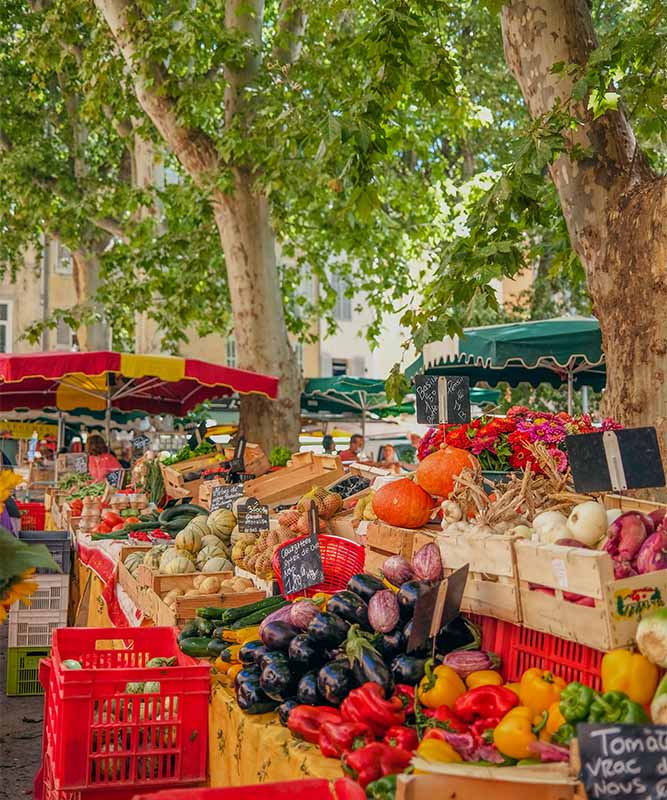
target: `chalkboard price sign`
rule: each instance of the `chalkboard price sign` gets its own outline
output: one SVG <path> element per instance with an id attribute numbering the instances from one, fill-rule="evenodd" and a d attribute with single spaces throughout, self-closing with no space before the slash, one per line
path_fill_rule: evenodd
<path id="1" fill-rule="evenodd" d="M 84 453 L 76 454 L 72 460 L 71 468 L 72 472 L 82 474 L 88 472 L 88 456 Z"/>
<path id="2" fill-rule="evenodd" d="M 310 533 L 280 548 L 279 552 L 279 560 L 284 596 L 299 593 L 312 586 L 316 586 L 324 581 L 323 565 L 318 537 L 319 522 L 316 507 L 312 503 L 309 513 L 309 523 Z"/>
<path id="3" fill-rule="evenodd" d="M 437 636 L 441 629 L 454 620 L 459 614 L 469 570 L 469 565 L 465 564 L 427 592 L 419 596 L 416 602 L 411 633 L 406 651 L 410 652 L 423 646 L 429 638 Z"/>
<path id="4" fill-rule="evenodd" d="M 230 485 L 225 484 L 212 487 L 210 506 L 210 512 L 225 508 L 231 510 L 234 503 L 237 499 L 243 496 L 243 484 L 238 484 Z"/>
<path id="5" fill-rule="evenodd" d="M 123 488 L 124 470 L 114 470 L 116 471 L 109 472 L 106 476 L 106 481 L 109 485 L 119 489 Z"/>
<path id="6" fill-rule="evenodd" d="M 138 455 L 142 454 L 151 443 L 150 437 L 143 435 L 138 435 L 133 438 L 132 442 L 132 446 L 134 454 L 138 456 Z"/>
<path id="7" fill-rule="evenodd" d="M 667 726 L 622 725 L 604 724 L 579 724 L 576 729 L 581 761 L 580 779 L 584 785 L 589 800 L 631 799 L 654 800 L 667 797 Z"/>
<path id="8" fill-rule="evenodd" d="M 469 380 L 467 376 L 415 376 L 415 390 L 417 419 L 418 423 L 430 425 L 445 424 L 461 424 L 471 421 L 470 403 Z"/>
<path id="9" fill-rule="evenodd" d="M 247 499 L 245 503 L 240 504 L 238 508 L 238 525 L 240 533 L 259 533 L 269 530 L 269 510 L 267 505 L 262 505 L 256 498 L 252 497 Z"/>

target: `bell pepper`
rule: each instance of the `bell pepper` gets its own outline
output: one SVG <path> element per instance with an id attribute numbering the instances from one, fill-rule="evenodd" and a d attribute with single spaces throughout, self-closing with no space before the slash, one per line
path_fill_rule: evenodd
<path id="1" fill-rule="evenodd" d="M 506 688 L 512 691 L 519 697 L 520 685 L 520 683 L 507 683 L 503 684 Z"/>
<path id="2" fill-rule="evenodd" d="M 412 754 L 400 748 L 393 747 L 381 742 L 374 742 L 359 749 L 343 755 L 342 764 L 345 771 L 353 776 L 364 789 L 370 783 L 388 775 L 402 772 L 408 767 L 412 758 Z"/>
<path id="3" fill-rule="evenodd" d="M 556 732 L 552 734 L 551 742 L 557 744 L 568 747 L 572 739 L 576 737 L 576 726 L 572 723 L 565 723 L 558 728 Z"/>
<path id="4" fill-rule="evenodd" d="M 477 720 L 471 724 L 470 731 L 476 743 L 481 744 L 488 744 L 493 742 L 493 731 L 500 721 L 501 717 L 491 717 Z"/>
<path id="5" fill-rule="evenodd" d="M 428 727 L 432 726 L 456 733 L 463 733 L 467 731 L 467 727 L 459 718 L 452 709 L 445 705 L 435 709 L 425 709 L 422 714 L 430 720 Z"/>
<path id="6" fill-rule="evenodd" d="M 450 666 L 442 665 L 433 668 L 433 662 L 429 660 L 426 664 L 424 677 L 419 684 L 417 695 L 420 701 L 426 707 L 436 709 L 443 705 L 452 707 L 459 696 L 465 694 L 466 688 L 460 676 Z"/>
<path id="7" fill-rule="evenodd" d="M 318 743 L 323 756 L 330 758 L 339 758 L 343 753 L 358 749 L 376 740 L 369 727 L 363 723 L 340 722 L 342 723 L 324 723 L 319 730 Z"/>
<path id="8" fill-rule="evenodd" d="M 650 662 L 644 655 L 620 648 L 604 655 L 601 664 L 601 675 L 603 692 L 623 692 L 631 700 L 642 705 L 650 703 L 658 684 L 659 676 L 658 667 Z"/>
<path id="9" fill-rule="evenodd" d="M 398 697 L 401 701 L 405 710 L 408 715 L 413 713 L 415 692 L 415 687 L 404 684 L 397 684 L 394 689 L 394 697 Z"/>
<path id="10" fill-rule="evenodd" d="M 443 763 L 453 763 L 462 762 L 463 758 L 459 754 L 448 742 L 435 738 L 424 738 L 417 749 L 417 755 L 422 758 L 428 761 Z"/>
<path id="11" fill-rule="evenodd" d="M 494 729 L 493 736 L 493 742 L 502 755 L 520 760 L 534 756 L 529 746 L 537 742 L 537 735 L 544 724 L 533 727 L 533 714 L 532 709 L 526 706 L 517 706 L 507 713 Z"/>
<path id="12" fill-rule="evenodd" d="M 544 671 L 538 668 L 532 668 L 523 673 L 520 683 L 519 696 L 521 701 L 521 705 L 530 708 L 534 717 L 545 711 L 560 698 L 561 691 L 565 688 L 566 684 L 564 680 L 549 671 Z"/>
<path id="13" fill-rule="evenodd" d="M 382 737 L 388 729 L 394 726 L 403 724 L 406 716 L 401 699 L 395 696 L 388 700 L 384 699 L 384 689 L 374 682 L 369 682 L 351 691 L 342 704 L 340 710 L 344 720 L 352 722 L 362 722 L 369 726 L 377 737 Z"/>
<path id="14" fill-rule="evenodd" d="M 365 797 L 369 800 L 395 800 L 397 788 L 397 775 L 388 775 L 367 785 Z"/>
<path id="15" fill-rule="evenodd" d="M 611 691 L 597 696 L 591 704 L 588 722 L 631 724 L 641 724 L 649 721 L 646 713 L 641 705 L 631 700 L 625 693 L 618 691 Z"/>
<path id="16" fill-rule="evenodd" d="M 479 719 L 487 719 L 491 717 L 502 718 L 513 708 L 518 705 L 519 701 L 515 693 L 503 686 L 482 685 L 470 690 L 458 698 L 454 704 L 453 709 L 456 715 L 465 722 L 472 722 Z"/>
<path id="17" fill-rule="evenodd" d="M 567 721 L 562 714 L 560 706 L 563 702 L 561 694 L 561 701 L 553 703 L 548 709 L 546 722 L 540 733 L 539 737 L 541 741 L 551 742 L 554 735 Z"/>
<path id="18" fill-rule="evenodd" d="M 561 694 L 559 704 L 559 709 L 564 722 L 576 723 L 587 719 L 589 714 L 591 705 L 596 696 L 596 692 L 592 688 L 577 682 L 572 682 L 565 687 Z"/>
<path id="19" fill-rule="evenodd" d="M 340 724 L 342 719 L 339 711 L 330 707 L 301 705 L 296 707 L 289 713 L 288 727 L 292 734 L 314 744 L 318 743 L 320 729 L 325 723 Z"/>
<path id="20" fill-rule="evenodd" d="M 405 726 L 394 726 L 387 731 L 383 740 L 387 744 L 412 752 L 417 749 L 419 742 L 416 731 L 412 728 Z"/>
<path id="21" fill-rule="evenodd" d="M 495 670 L 479 670 L 469 674 L 464 680 L 469 690 L 480 686 L 489 685 L 499 686 L 503 685 L 504 681 L 500 673 Z"/>
<path id="22" fill-rule="evenodd" d="M 349 778 L 339 778 L 335 780 L 333 787 L 333 793 L 335 800 L 367 800 L 366 792 L 355 782 Z"/>

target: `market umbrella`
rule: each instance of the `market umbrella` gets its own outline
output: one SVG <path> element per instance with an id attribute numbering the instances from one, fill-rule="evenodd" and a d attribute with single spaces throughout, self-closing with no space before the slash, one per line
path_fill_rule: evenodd
<path id="1" fill-rule="evenodd" d="M 423 371 L 429 374 L 466 374 L 472 383 L 486 382 L 494 386 L 501 381 L 516 386 L 524 381 L 534 386 L 547 382 L 556 388 L 566 382 L 568 387 L 568 412 L 572 411 L 572 392 L 575 387 L 590 386 L 600 391 L 606 383 L 606 376 L 599 324 L 595 318 L 565 317 L 555 319 L 471 328 L 465 328 L 463 337 L 454 336 L 425 346 L 422 356 L 407 369 L 410 377 Z"/>
<path id="2" fill-rule="evenodd" d="M 104 412 L 108 432 L 112 411 L 142 411 L 149 414 L 168 414 L 181 417 L 201 402 L 234 393 L 247 394 L 262 394 L 272 399 L 277 396 L 278 378 L 197 360 L 170 356 L 99 351 L 95 352 L 40 353 L 25 355 L 0 355 L 0 412 L 50 407 L 69 412 L 81 409 Z"/>

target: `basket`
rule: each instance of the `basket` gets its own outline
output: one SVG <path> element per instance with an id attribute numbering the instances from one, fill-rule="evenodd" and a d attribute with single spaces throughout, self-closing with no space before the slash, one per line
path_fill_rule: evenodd
<path id="1" fill-rule="evenodd" d="M 206 780 L 207 736 L 208 728 L 209 666 L 183 654 L 178 647 L 176 628 L 148 627 L 144 628 L 88 629 L 64 628 L 54 631 L 51 658 L 43 663 L 39 678 L 48 688 L 44 728 L 45 746 L 53 765 L 53 787 L 58 790 L 140 790 L 167 785 L 199 783 Z M 146 693 L 127 693 L 127 684 L 147 681 L 159 683 L 158 691 Z M 177 658 L 175 667 L 145 667 L 150 659 L 158 656 Z M 67 659 L 75 659 L 83 665 L 81 670 L 68 670 L 62 663 Z"/>
<path id="2" fill-rule="evenodd" d="M 69 532 L 65 530 L 57 531 L 47 531 L 37 529 L 33 530 L 21 530 L 19 533 L 19 539 L 31 544 L 45 544 L 57 565 L 60 567 L 60 571 L 65 574 L 70 574 L 71 548 L 71 544 Z M 53 571 L 43 568 L 39 568 L 35 571 L 39 574 L 50 575 L 58 574 Z"/>
<path id="3" fill-rule="evenodd" d="M 303 591 L 299 596 L 312 596 L 320 592 L 333 593 L 344 589 L 352 576 L 363 571 L 365 560 L 365 548 L 361 545 L 343 538 L 324 534 L 318 537 L 323 567 L 324 581 Z M 282 548 L 303 537 L 295 537 L 276 548 L 273 555 L 272 562 L 273 570 L 278 582 L 280 593 L 283 593 L 282 577 L 280 573 L 279 553 Z"/>
<path id="4" fill-rule="evenodd" d="M 168 800 L 332 800 L 332 794 L 327 780 L 321 779 L 304 779 L 304 780 L 280 782 L 236 787 L 200 789 L 192 790 L 178 789 L 171 791 L 166 790 L 149 795 L 138 795 L 135 800 Z"/>
<path id="5" fill-rule="evenodd" d="M 44 528 L 46 512 L 44 504 L 40 503 L 32 502 L 21 503 L 17 502 L 17 506 L 20 514 L 21 526 L 22 530 L 40 531 Z"/>
<path id="6" fill-rule="evenodd" d="M 50 647 L 39 648 L 27 647 L 9 647 L 7 651 L 7 666 L 6 695 L 11 696 L 31 696 L 44 694 L 39 679 L 39 660 L 49 657 Z"/>

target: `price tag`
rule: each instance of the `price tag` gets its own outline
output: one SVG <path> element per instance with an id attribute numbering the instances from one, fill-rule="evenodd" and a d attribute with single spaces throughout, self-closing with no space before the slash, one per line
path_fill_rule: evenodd
<path id="1" fill-rule="evenodd" d="M 109 485 L 119 489 L 123 488 L 124 476 L 124 470 L 116 470 L 107 474 L 106 481 Z"/>
<path id="2" fill-rule="evenodd" d="M 151 442 L 150 438 L 144 435 L 140 435 L 134 437 L 132 441 L 132 445 L 133 453 L 138 456 L 144 453 L 146 449 L 150 446 Z"/>
<path id="3" fill-rule="evenodd" d="M 309 534 L 281 547 L 279 551 L 279 565 L 283 587 L 283 595 L 289 595 L 301 592 L 307 588 L 318 585 L 324 581 L 324 573 L 318 536 L 319 524 L 317 509 L 313 503 L 309 511 Z"/>
<path id="4" fill-rule="evenodd" d="M 210 512 L 223 508 L 231 510 L 234 503 L 237 499 L 243 496 L 243 484 L 231 484 L 215 485 L 212 489 L 210 505 Z"/>
<path id="5" fill-rule="evenodd" d="M 467 376 L 425 376 L 415 376 L 416 415 L 418 423 L 430 425 L 445 424 L 461 424 L 471 421 L 469 380 Z"/>
<path id="6" fill-rule="evenodd" d="M 269 509 L 267 505 L 262 505 L 256 498 L 252 497 L 238 506 L 238 513 L 237 520 L 240 533 L 259 533 L 270 530 L 269 517 Z"/>
<path id="7" fill-rule="evenodd" d="M 72 472 L 76 473 L 81 474 L 88 472 L 88 456 L 84 453 L 79 454 L 75 454 L 73 460 L 72 458 L 71 467 Z"/>

